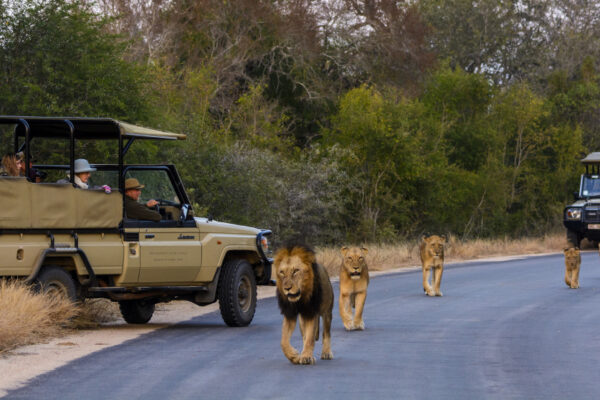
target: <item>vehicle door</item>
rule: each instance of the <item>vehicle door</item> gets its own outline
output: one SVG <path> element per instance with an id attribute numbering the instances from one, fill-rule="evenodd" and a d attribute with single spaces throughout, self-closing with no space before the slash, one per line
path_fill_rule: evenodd
<path id="1" fill-rule="evenodd" d="M 125 219 L 125 226 L 131 228 L 139 228 L 140 261 L 139 284 L 159 284 L 163 286 L 175 284 L 193 283 L 200 271 L 201 259 L 201 244 L 198 230 L 193 219 L 180 221 L 181 207 L 185 201 L 176 189 L 180 186 L 174 185 L 173 171 L 166 167 L 131 167 L 126 170 L 125 178 L 136 178 L 143 186 L 139 202 L 144 204 L 151 199 L 157 200 L 159 204 L 156 208 L 161 214 L 162 218 L 159 222 Z"/>

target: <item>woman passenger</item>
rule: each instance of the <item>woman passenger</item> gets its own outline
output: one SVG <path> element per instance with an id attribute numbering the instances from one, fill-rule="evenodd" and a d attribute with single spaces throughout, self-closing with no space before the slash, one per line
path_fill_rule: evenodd
<path id="1" fill-rule="evenodd" d="M 17 158 L 15 154 L 11 153 L 8 153 L 3 156 L 1 163 L 0 172 L 0 176 L 20 176 L 20 165 L 21 161 Z"/>

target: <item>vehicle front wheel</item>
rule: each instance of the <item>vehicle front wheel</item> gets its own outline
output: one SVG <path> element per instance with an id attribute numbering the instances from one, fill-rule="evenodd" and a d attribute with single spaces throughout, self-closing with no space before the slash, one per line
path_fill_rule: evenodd
<path id="1" fill-rule="evenodd" d="M 147 300 L 123 300 L 119 301 L 119 305 L 120 311 L 124 319 L 127 323 L 134 324 L 144 324 L 148 322 L 152 318 L 155 308 L 155 303 L 151 301 Z"/>
<path id="2" fill-rule="evenodd" d="M 77 301 L 77 288 L 75 282 L 70 274 L 65 269 L 52 265 L 50 266 L 46 266 L 37 277 L 37 289 L 47 293 L 60 293 L 73 302 Z"/>
<path id="3" fill-rule="evenodd" d="M 243 259 L 230 259 L 224 263 L 218 285 L 218 297 L 221 315 L 225 323 L 229 326 L 238 327 L 250 325 L 256 309 L 257 295 L 256 283 L 253 270 L 249 262 Z"/>

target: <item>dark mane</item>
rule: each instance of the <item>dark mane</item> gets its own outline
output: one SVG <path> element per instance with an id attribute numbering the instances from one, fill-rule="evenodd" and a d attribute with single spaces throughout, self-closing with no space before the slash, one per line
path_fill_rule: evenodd
<path id="1" fill-rule="evenodd" d="M 310 298 L 301 300 L 297 302 L 291 302 L 277 290 L 277 298 L 279 307 L 281 312 L 286 318 L 295 320 L 298 314 L 310 319 L 317 315 L 318 315 L 322 301 L 322 290 L 320 280 L 319 268 L 317 263 L 313 262 L 311 266 L 314 278 L 313 281 L 313 290 Z M 286 244 L 284 247 L 290 252 L 295 248 L 299 248 L 308 253 L 314 254 L 313 250 L 305 244 L 296 242 L 297 243 Z"/>

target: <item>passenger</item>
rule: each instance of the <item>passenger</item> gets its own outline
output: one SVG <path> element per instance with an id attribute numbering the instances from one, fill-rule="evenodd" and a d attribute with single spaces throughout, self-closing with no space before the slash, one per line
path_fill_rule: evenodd
<path id="1" fill-rule="evenodd" d="M 161 220 L 161 213 L 152 210 L 148 207 L 154 207 L 159 203 L 153 199 L 150 200 L 144 205 L 138 202 L 141 194 L 141 189 L 145 187 L 144 185 L 140 184 L 136 178 L 128 178 L 125 182 L 125 209 L 127 217 L 133 219 L 151 220 L 157 222 Z"/>
<path id="2" fill-rule="evenodd" d="M 97 170 L 90 166 L 89 162 L 85 159 L 77 159 L 74 163 L 74 170 L 75 174 L 74 183 L 76 187 L 88 190 L 89 186 L 88 182 L 92 172 Z M 67 174 L 67 178 L 61 179 L 56 183 L 70 183 L 70 176 L 71 175 Z"/>
<path id="3" fill-rule="evenodd" d="M 2 157 L 0 172 L 0 176 L 19 176 L 21 166 L 21 162 L 14 153 L 7 153 Z"/>
<path id="4" fill-rule="evenodd" d="M 29 174 L 28 179 L 33 182 L 38 183 L 42 182 L 46 178 L 47 174 L 46 173 L 35 168 L 33 165 L 34 158 L 30 156 L 29 167 Z M 20 176 L 26 176 L 26 164 L 25 159 L 24 152 L 21 151 L 16 154 L 17 158 L 21 161 L 20 170 Z"/>

